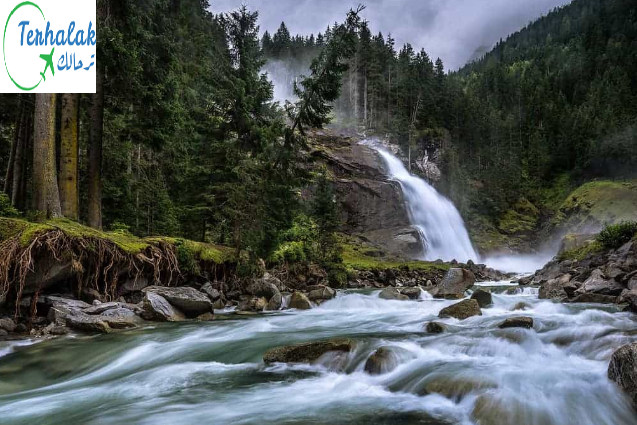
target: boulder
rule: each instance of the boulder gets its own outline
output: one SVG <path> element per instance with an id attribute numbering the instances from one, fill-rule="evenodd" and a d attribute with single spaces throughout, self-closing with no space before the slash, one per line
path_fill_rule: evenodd
<path id="1" fill-rule="evenodd" d="M 401 294 L 407 296 L 409 299 L 416 300 L 420 298 L 422 291 L 417 285 L 416 287 L 412 287 L 402 288 L 400 291 Z"/>
<path id="2" fill-rule="evenodd" d="M 619 303 L 628 303 L 628 310 L 632 312 L 637 312 L 637 288 L 632 290 L 628 290 L 623 293 L 618 300 Z M 1 322 L 0 327 L 2 327 Z"/>
<path id="3" fill-rule="evenodd" d="M 533 319 L 530 317 L 514 317 L 506 319 L 497 327 L 501 329 L 514 328 L 520 328 L 531 329 L 533 326 Z"/>
<path id="4" fill-rule="evenodd" d="M 435 296 L 437 298 L 452 299 L 461 299 L 464 297 L 464 293 L 474 285 L 475 281 L 475 276 L 472 271 L 460 268 L 451 268 L 447 273 L 440 284 L 437 292 Z"/>
<path id="5" fill-rule="evenodd" d="M 51 254 L 46 249 L 43 253 L 33 265 L 33 271 L 27 274 L 22 294 L 32 294 L 39 290 L 45 289 L 72 278 L 74 274 L 72 262 L 70 255 L 57 259 Z"/>
<path id="6" fill-rule="evenodd" d="M 120 287 L 120 294 L 124 295 L 129 294 L 135 292 L 141 291 L 150 285 L 149 280 L 145 277 L 138 277 L 136 278 L 127 279 Z"/>
<path id="7" fill-rule="evenodd" d="M 481 308 L 485 308 L 490 306 L 493 304 L 492 295 L 490 292 L 485 291 L 481 289 L 478 289 L 472 293 L 471 299 L 476 300 Z"/>
<path id="8" fill-rule="evenodd" d="M 336 291 L 329 287 L 322 285 L 318 285 L 307 289 L 309 290 L 308 298 L 312 301 L 327 300 L 333 299 L 336 295 Z"/>
<path id="9" fill-rule="evenodd" d="M 225 308 L 226 304 L 226 302 L 222 299 L 220 298 L 213 303 L 213 309 L 216 310 L 221 310 Z"/>
<path id="10" fill-rule="evenodd" d="M 157 294 L 165 299 L 172 305 L 189 317 L 196 317 L 207 312 L 212 311 L 212 303 L 207 295 L 191 287 L 164 287 L 152 286 L 144 289 L 145 293 L 152 292 Z"/>
<path id="11" fill-rule="evenodd" d="M 563 285 L 559 279 L 554 278 L 547 281 L 542 284 L 539 290 L 539 299 L 561 300 L 566 299 L 568 295 L 564 289 Z"/>
<path id="12" fill-rule="evenodd" d="M 364 366 L 364 371 L 371 375 L 377 375 L 390 372 L 398 366 L 398 360 L 395 354 L 387 347 L 380 347 L 368 358 Z"/>
<path id="13" fill-rule="evenodd" d="M 338 339 L 326 341 L 305 343 L 295 345 L 272 348 L 265 353 L 263 359 L 265 363 L 273 363 L 277 362 L 284 363 L 311 363 L 317 360 L 326 353 L 331 352 L 350 352 L 353 347 L 352 341 L 348 339 Z"/>
<path id="14" fill-rule="evenodd" d="M 428 323 L 427 323 L 425 328 L 426 332 L 433 334 L 437 334 L 445 332 L 447 330 L 447 326 L 444 324 L 437 322 L 430 322 Z"/>
<path id="15" fill-rule="evenodd" d="M 238 311 L 251 312 L 260 312 L 264 310 L 268 302 L 264 297 L 254 297 L 247 300 L 240 302 L 237 308 Z"/>
<path id="16" fill-rule="evenodd" d="M 175 322 L 185 320 L 185 316 L 181 311 L 174 307 L 163 297 L 155 292 L 149 291 L 144 295 L 143 306 L 144 312 L 143 317 L 148 320 Z"/>
<path id="17" fill-rule="evenodd" d="M 612 279 L 607 279 L 603 272 L 599 269 L 595 269 L 590 276 L 574 294 L 578 295 L 586 293 L 594 293 L 604 295 L 618 296 L 625 288 L 624 286 Z"/>
<path id="18" fill-rule="evenodd" d="M 3 329 L 8 332 L 14 332 L 16 327 L 16 325 L 14 321 L 10 318 L 4 318 L 0 319 L 0 329 Z"/>
<path id="19" fill-rule="evenodd" d="M 264 309 L 266 311 L 277 311 L 281 309 L 282 303 L 282 295 L 279 293 L 273 296 L 267 303 L 267 304 Z"/>
<path id="20" fill-rule="evenodd" d="M 510 310 L 514 311 L 519 310 L 525 310 L 533 308 L 527 303 L 523 302 L 519 302 Z"/>
<path id="21" fill-rule="evenodd" d="M 633 343 L 621 347 L 612 354 L 608 369 L 608 378 L 619 386 L 631 399 L 637 408 L 637 343 Z"/>
<path id="22" fill-rule="evenodd" d="M 112 329 L 126 329 L 135 327 L 142 323 L 141 319 L 132 309 L 124 307 L 117 307 L 119 308 L 111 309 L 106 311 L 98 317 L 109 325 Z"/>
<path id="23" fill-rule="evenodd" d="M 268 273 L 264 273 L 266 274 L 260 279 L 256 279 L 246 288 L 246 292 L 257 297 L 263 297 L 269 299 L 276 294 L 280 293 L 279 288 L 281 284 L 280 280 L 272 276 Z"/>
<path id="24" fill-rule="evenodd" d="M 72 312 L 65 315 L 65 325 L 72 329 L 75 329 L 81 331 L 88 332 L 109 333 L 112 329 L 108 323 L 100 316 L 95 316 L 89 315 L 79 312 Z"/>
<path id="25" fill-rule="evenodd" d="M 617 302 L 618 296 L 613 296 L 591 293 L 582 293 L 584 294 L 579 294 L 570 300 L 570 302 L 575 303 L 594 303 L 609 304 L 613 304 Z"/>
<path id="26" fill-rule="evenodd" d="M 312 305 L 310 301 L 306 295 L 302 293 L 297 291 L 292 294 L 289 304 L 289 308 L 293 308 L 303 310 L 311 309 Z"/>
<path id="27" fill-rule="evenodd" d="M 221 292 L 218 290 L 212 287 L 212 283 L 208 282 L 201 287 L 201 292 L 205 293 L 210 299 L 213 302 L 221 298 Z"/>
<path id="28" fill-rule="evenodd" d="M 387 300 L 409 300 L 409 296 L 401 294 L 396 288 L 385 288 L 380 292 L 379 297 L 379 298 Z"/>
<path id="29" fill-rule="evenodd" d="M 465 300 L 442 309 L 439 314 L 439 318 L 447 318 L 452 317 L 461 320 L 463 320 L 473 316 L 481 316 L 482 314 L 480 307 L 477 301 L 472 299 L 468 299 L 470 300 Z"/>

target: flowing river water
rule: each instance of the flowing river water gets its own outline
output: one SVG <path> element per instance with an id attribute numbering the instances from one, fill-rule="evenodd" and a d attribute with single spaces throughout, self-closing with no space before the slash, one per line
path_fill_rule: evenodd
<path id="1" fill-rule="evenodd" d="M 615 312 L 612 307 L 555 303 L 538 299 L 536 289 L 520 289 L 516 295 L 495 287 L 494 306 L 483 309 L 483 315 L 462 321 L 449 319 L 439 320 L 448 325 L 448 332 L 435 335 L 426 333 L 423 326 L 453 301 L 432 300 L 425 292 L 419 301 L 393 301 L 380 299 L 377 292 L 340 292 L 336 298 L 314 309 L 248 317 L 228 315 L 227 319 L 204 323 L 167 324 L 96 337 L 70 336 L 29 345 L 0 346 L 0 424 L 25 424 L 331 424 L 372 424 L 623 425 L 635 424 L 635 416 L 626 397 L 605 377 L 612 350 L 637 339 L 637 322 L 632 314 Z M 343 336 L 355 340 L 355 349 L 349 355 L 326 355 L 312 365 L 263 364 L 262 355 L 270 347 Z M 375 377 L 363 371 L 366 359 L 380 346 L 389 347 L 395 355 L 395 369 Z M 534 329 L 500 329 L 496 327 L 503 319 L 522 314 L 534 318 Z M 521 302 L 528 304 L 526 311 L 512 311 Z"/>

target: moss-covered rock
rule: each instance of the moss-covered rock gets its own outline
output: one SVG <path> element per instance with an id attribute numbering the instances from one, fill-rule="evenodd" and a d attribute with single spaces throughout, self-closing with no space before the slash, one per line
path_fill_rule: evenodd
<path id="1" fill-rule="evenodd" d="M 284 363 L 310 363 L 316 361 L 324 354 L 330 352 L 350 352 L 353 348 L 353 342 L 348 339 L 338 339 L 332 340 L 299 344 L 295 345 L 272 348 L 265 353 L 263 359 L 267 363 L 273 363 L 277 362 Z"/>

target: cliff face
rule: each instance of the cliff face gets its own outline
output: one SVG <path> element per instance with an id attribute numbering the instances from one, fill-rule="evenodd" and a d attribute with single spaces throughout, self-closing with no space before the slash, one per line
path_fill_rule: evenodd
<path id="1" fill-rule="evenodd" d="M 361 236 L 377 245 L 389 254 L 417 258 L 421 253 L 420 235 L 410 224 L 401 188 L 398 183 L 387 179 L 385 166 L 381 157 L 372 149 L 359 143 L 361 137 L 322 131 L 312 135 L 310 144 L 311 150 L 310 155 L 314 162 L 326 165 L 333 177 L 334 185 L 341 212 L 342 232 Z"/>

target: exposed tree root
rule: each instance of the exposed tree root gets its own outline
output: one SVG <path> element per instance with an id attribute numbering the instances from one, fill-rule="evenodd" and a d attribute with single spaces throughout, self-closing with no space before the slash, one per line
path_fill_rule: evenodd
<path id="1" fill-rule="evenodd" d="M 5 296 L 15 302 L 15 312 L 18 317 L 20 304 L 28 278 L 36 273 L 37 262 L 43 258 L 52 258 L 61 264 L 70 262 L 72 275 L 76 281 L 75 290 L 79 296 L 84 288 L 94 288 L 107 299 L 116 299 L 120 280 L 147 278 L 156 285 L 169 286 L 179 280 L 181 274 L 174 246 L 163 242 L 154 242 L 141 252 L 134 254 L 123 251 L 112 241 L 95 237 L 71 237 L 58 228 L 38 234 L 24 247 L 19 234 L 0 243 L 0 297 Z M 36 288 L 29 288 L 33 295 L 30 308 L 32 317 L 36 314 L 36 304 L 44 282 L 35 282 Z"/>

